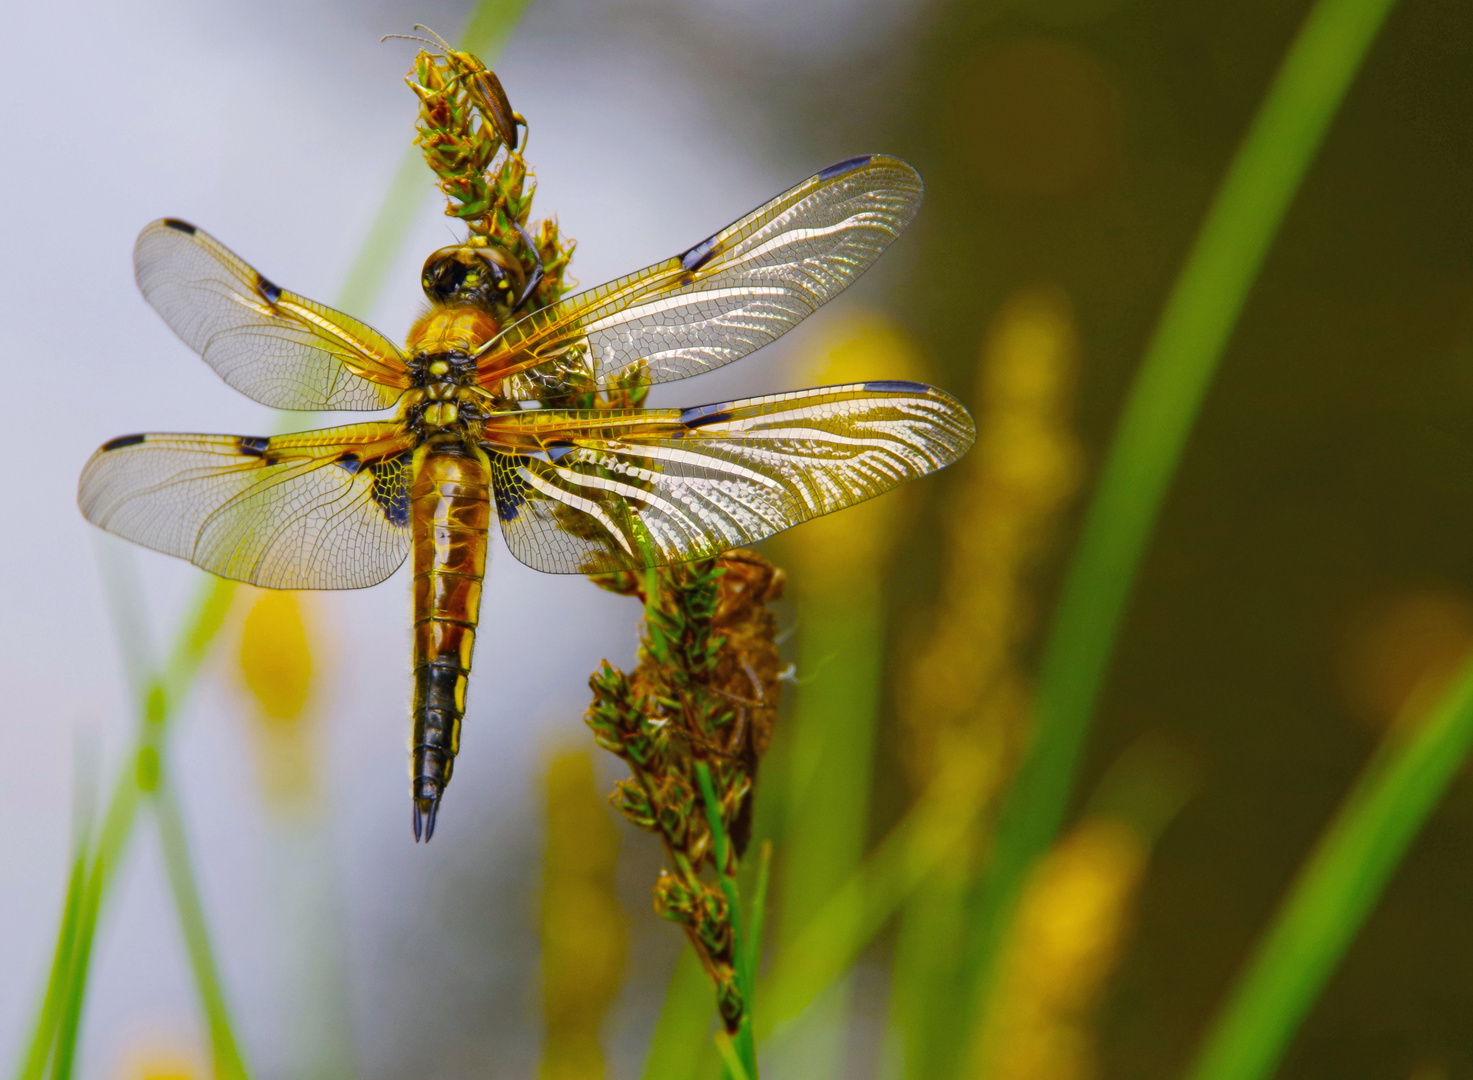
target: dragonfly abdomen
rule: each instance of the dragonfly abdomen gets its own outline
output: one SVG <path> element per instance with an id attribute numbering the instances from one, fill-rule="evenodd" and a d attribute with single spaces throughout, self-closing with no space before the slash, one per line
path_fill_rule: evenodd
<path id="1" fill-rule="evenodd" d="M 417 453 L 410 505 L 414 602 L 414 678 L 412 760 L 415 834 L 428 840 L 433 834 L 439 800 L 450 779 L 459 742 L 486 563 L 491 494 L 489 464 L 484 455 L 457 442 L 427 445 Z"/>

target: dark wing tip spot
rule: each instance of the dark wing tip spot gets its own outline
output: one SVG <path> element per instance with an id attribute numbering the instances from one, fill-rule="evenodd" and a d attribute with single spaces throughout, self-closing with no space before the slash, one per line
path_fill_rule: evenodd
<path id="1" fill-rule="evenodd" d="M 100 449 L 105 452 L 111 451 L 143 443 L 147 439 L 145 434 L 133 434 L 115 438 L 105 443 Z"/>
<path id="2" fill-rule="evenodd" d="M 684 252 L 680 257 L 681 264 L 686 271 L 691 272 L 697 270 L 708 262 L 716 252 L 716 233 Z"/>
<path id="3" fill-rule="evenodd" d="M 261 274 L 257 273 L 257 290 L 269 303 L 274 304 L 279 300 L 282 290 Z"/>
<path id="4" fill-rule="evenodd" d="M 880 380 L 876 381 L 869 381 L 863 384 L 866 390 L 880 392 L 927 393 L 932 389 L 929 385 L 917 382 L 901 380 Z"/>
<path id="5" fill-rule="evenodd" d="M 238 440 L 240 452 L 246 456 L 263 457 L 269 445 L 269 438 L 263 437 L 239 436 Z"/>
<path id="6" fill-rule="evenodd" d="M 823 169 L 816 175 L 819 180 L 829 180 L 854 170 L 870 163 L 876 155 L 869 154 L 852 157 L 833 164 Z"/>
<path id="7" fill-rule="evenodd" d="M 680 417 L 682 425 L 692 429 L 729 420 L 733 413 L 722 403 L 691 407 L 683 410 Z"/>
<path id="8" fill-rule="evenodd" d="M 189 223 L 179 219 L 169 218 L 162 219 L 162 224 L 167 227 L 191 235 L 195 235 L 198 231 L 196 227 Z"/>

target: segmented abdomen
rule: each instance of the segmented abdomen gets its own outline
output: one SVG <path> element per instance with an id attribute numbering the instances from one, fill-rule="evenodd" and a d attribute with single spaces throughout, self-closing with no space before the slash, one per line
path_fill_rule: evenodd
<path id="1" fill-rule="evenodd" d="M 449 781 L 458 747 L 486 562 L 491 495 L 489 465 L 484 455 L 458 444 L 430 445 L 418 453 L 411 491 L 411 513 L 414 610 L 413 786 L 416 836 L 432 836 L 439 799 Z"/>

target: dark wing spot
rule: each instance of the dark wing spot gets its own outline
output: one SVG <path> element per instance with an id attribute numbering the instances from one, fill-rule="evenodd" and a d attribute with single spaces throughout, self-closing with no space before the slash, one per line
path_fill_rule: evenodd
<path id="1" fill-rule="evenodd" d="M 101 451 L 111 451 L 142 443 L 147 439 L 145 434 L 134 434 L 115 438 L 107 442 L 101 447 Z"/>
<path id="2" fill-rule="evenodd" d="M 492 486 L 495 497 L 497 513 L 500 520 L 507 522 L 515 520 L 519 516 L 520 508 L 525 502 L 525 498 L 519 493 L 508 488 L 505 484 L 497 483 Z"/>
<path id="3" fill-rule="evenodd" d="M 196 227 L 189 223 L 178 219 L 166 218 L 162 220 L 162 224 L 169 228 L 183 232 L 189 235 L 195 235 L 197 231 Z"/>
<path id="4" fill-rule="evenodd" d="M 683 268 L 690 273 L 697 270 L 708 262 L 716 252 L 716 235 L 712 235 L 681 254 L 680 259 Z"/>
<path id="5" fill-rule="evenodd" d="M 929 393 L 932 388 L 926 384 L 911 381 L 897 380 L 866 381 L 863 385 L 866 390 L 881 392 L 893 392 L 916 393 L 922 394 Z"/>
<path id="6" fill-rule="evenodd" d="M 258 272 L 256 276 L 257 280 L 256 285 L 258 291 L 263 298 L 273 305 L 279 300 L 282 290 Z"/>
<path id="7" fill-rule="evenodd" d="M 257 457 L 264 457 L 270 440 L 264 437 L 239 436 L 238 440 L 240 452 L 245 455 Z"/>
<path id="8" fill-rule="evenodd" d="M 374 462 L 370 467 L 374 479 L 372 496 L 391 525 L 403 527 L 408 526 L 410 505 L 408 476 L 410 465 L 410 453 L 406 452 Z"/>
<path id="9" fill-rule="evenodd" d="M 362 463 L 360 458 L 354 453 L 345 453 L 334 462 L 351 474 L 356 474 L 362 469 Z"/>
<path id="10" fill-rule="evenodd" d="M 682 424 L 689 428 L 696 428 L 728 420 L 733 416 L 725 402 L 692 407 L 682 411 L 680 419 Z"/>
<path id="11" fill-rule="evenodd" d="M 861 155 L 840 161 L 825 168 L 816 175 L 819 180 L 829 180 L 861 167 L 872 161 L 875 155 Z"/>

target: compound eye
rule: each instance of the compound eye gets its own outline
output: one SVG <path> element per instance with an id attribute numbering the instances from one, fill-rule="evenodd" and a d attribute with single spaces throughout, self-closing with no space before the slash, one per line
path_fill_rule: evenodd
<path id="1" fill-rule="evenodd" d="M 462 248 L 445 248 L 431 254 L 425 263 L 422 275 L 422 286 L 429 299 L 447 302 L 463 290 L 468 270 Z"/>
<path id="2" fill-rule="evenodd" d="M 430 301 L 445 304 L 467 304 L 496 307 L 514 305 L 519 298 L 525 279 L 521 266 L 510 254 L 500 247 L 462 245 L 439 249 L 428 257 L 422 273 L 422 286 Z"/>
<path id="3" fill-rule="evenodd" d="M 525 275 L 520 263 L 511 256 L 505 249 L 494 246 L 475 249 L 477 254 L 486 264 L 494 291 L 494 299 L 509 305 L 518 299 L 525 284 Z"/>

